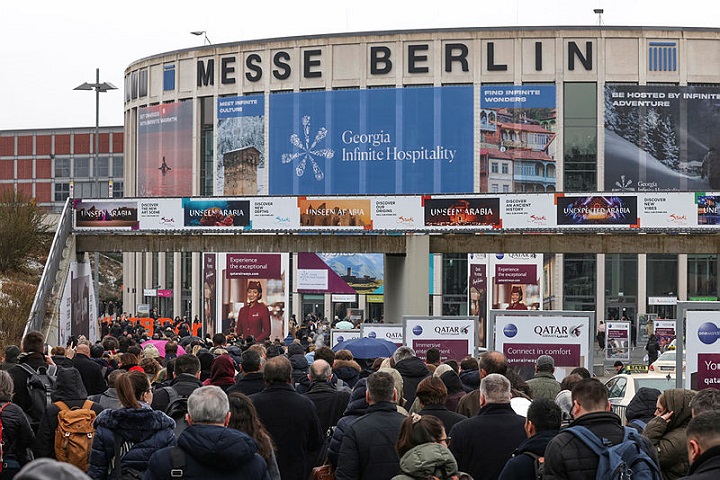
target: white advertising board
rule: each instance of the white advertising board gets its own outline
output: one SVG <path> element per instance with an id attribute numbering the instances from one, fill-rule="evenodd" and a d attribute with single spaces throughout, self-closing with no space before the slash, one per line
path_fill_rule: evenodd
<path id="1" fill-rule="evenodd" d="M 609 322 L 606 323 L 605 350 L 606 359 L 613 360 L 630 360 L 631 347 L 630 340 L 630 322 Z"/>
<path id="2" fill-rule="evenodd" d="M 360 329 L 331 329 L 331 338 L 330 347 L 333 348 L 338 344 L 344 341 L 360 338 Z"/>
<path id="3" fill-rule="evenodd" d="M 361 337 L 366 338 L 381 338 L 392 342 L 399 346 L 403 345 L 403 324 L 360 324 Z"/>
<path id="4" fill-rule="evenodd" d="M 720 337 L 720 311 L 691 311 L 686 311 L 686 373 L 684 377 L 684 387 L 688 389 L 699 390 L 710 388 L 720 389 Z"/>
<path id="5" fill-rule="evenodd" d="M 424 359 L 427 350 L 431 348 L 437 348 L 441 355 L 441 361 L 452 359 L 460 361 L 468 355 L 476 355 L 478 334 L 477 329 L 477 318 L 471 317 L 420 317 L 404 316 L 403 321 L 404 344 L 414 349 L 417 356 Z"/>

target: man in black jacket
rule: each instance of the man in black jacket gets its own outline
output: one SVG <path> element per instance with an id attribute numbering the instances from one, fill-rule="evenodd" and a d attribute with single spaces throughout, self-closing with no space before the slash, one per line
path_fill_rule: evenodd
<path id="1" fill-rule="evenodd" d="M 606 439 L 613 445 L 620 443 L 624 440 L 624 430 L 620 417 L 610 411 L 610 405 L 608 401 L 608 390 L 598 379 L 590 378 L 581 380 L 573 388 L 572 392 L 573 408 L 572 412 L 574 420 L 569 427 L 580 425 L 586 427 L 599 438 Z M 545 457 L 544 478 L 549 480 L 560 479 L 575 480 L 594 480 L 599 462 L 598 456 L 577 437 L 571 433 L 562 430 L 547 446 Z M 641 446 L 657 465 L 657 456 L 655 450 L 647 438 L 640 437 L 643 443 Z"/>
<path id="2" fill-rule="evenodd" d="M 416 356 L 415 351 L 411 348 L 406 346 L 402 346 L 397 348 L 393 355 L 395 362 L 395 368 L 401 375 L 403 379 L 403 390 L 402 395 L 405 400 L 405 404 L 408 408 L 415 400 L 417 385 L 425 378 L 432 374 L 424 361 Z"/>
<path id="3" fill-rule="evenodd" d="M 200 361 L 196 356 L 189 354 L 179 356 L 175 360 L 174 375 L 175 377 L 170 384 L 170 388 L 174 389 L 179 397 L 187 398 L 193 391 L 202 386 L 202 384 L 199 379 L 200 375 Z M 151 406 L 155 410 L 160 410 L 165 411 L 170 403 L 170 392 L 162 388 L 157 388 L 154 392 Z"/>
<path id="4" fill-rule="evenodd" d="M 48 367 L 48 364 L 53 364 L 50 357 L 44 355 L 44 336 L 41 332 L 35 331 L 31 331 L 24 336 L 21 343 L 22 352 L 18 358 L 18 364 L 8 371 L 12 378 L 14 386 L 13 402 L 23 409 L 28 415 L 28 419 L 36 432 L 44 411 L 37 411 L 33 404 L 27 385 L 30 374 L 23 369 L 20 364 L 23 364 L 36 371 L 41 367 Z"/>
<path id="5" fill-rule="evenodd" d="M 102 367 L 96 362 L 90 359 L 90 347 L 85 344 L 81 344 L 76 347 L 74 356 L 72 360 L 73 365 L 80 373 L 84 385 L 88 395 L 95 395 L 103 392 L 107 389 L 107 384 L 103 375 Z"/>
<path id="6" fill-rule="evenodd" d="M 397 394 L 392 376 L 385 372 L 377 372 L 370 375 L 367 379 L 366 399 L 369 405 L 366 414 L 348 426 L 342 440 L 339 454 L 338 465 L 335 475 L 337 480 L 388 480 L 400 472 L 396 445 L 404 415 L 397 412 Z"/>
<path id="7" fill-rule="evenodd" d="M 309 389 L 305 395 L 315 404 L 321 424 L 322 431 L 326 433 L 329 427 L 336 425 L 338 420 L 341 418 L 349 402 L 350 396 L 350 392 L 343 390 L 339 391 L 329 383 L 332 376 L 332 367 L 324 360 L 320 359 L 313 362 L 310 367 L 310 373 L 307 375 L 311 383 Z"/>
<path id="8" fill-rule="evenodd" d="M 510 381 L 501 374 L 489 374 L 480 381 L 480 410 L 477 415 L 456 424 L 450 433 L 451 438 L 450 449 L 457 461 L 459 470 L 468 473 L 476 480 L 496 480 L 512 453 L 526 437 L 524 428 L 525 418 L 515 413 L 510 405 L 511 393 Z"/>
<path id="9" fill-rule="evenodd" d="M 227 393 L 239 392 L 249 396 L 262 391 L 265 387 L 265 383 L 261 369 L 262 365 L 262 359 L 259 353 L 253 349 L 248 349 L 242 353 L 240 367 L 242 373 L 238 376 L 235 384 L 228 389 Z"/>
<path id="10" fill-rule="evenodd" d="M 690 465 L 688 475 L 682 479 L 707 480 L 714 480 L 720 477 L 720 410 L 710 410 L 699 414 L 692 419 L 688 425 L 686 432 Z"/>

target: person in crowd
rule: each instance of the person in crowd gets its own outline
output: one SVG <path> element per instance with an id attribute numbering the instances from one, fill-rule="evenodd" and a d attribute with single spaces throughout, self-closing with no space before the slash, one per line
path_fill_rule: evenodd
<path id="1" fill-rule="evenodd" d="M 407 346 L 401 346 L 396 349 L 392 357 L 395 363 L 395 368 L 401 375 L 403 379 L 403 389 L 402 396 L 408 406 L 412 405 L 414 401 L 417 387 L 421 380 L 431 375 L 431 373 L 422 359 L 417 357 L 414 350 Z"/>
<path id="2" fill-rule="evenodd" d="M 122 408 L 122 404 L 119 399 L 115 385 L 116 379 L 122 374 L 127 372 L 123 369 L 115 369 L 107 377 L 108 387 L 106 391 L 100 394 L 88 397 L 90 400 L 99 405 L 104 409 L 108 408 L 113 409 L 117 409 Z"/>
<path id="3" fill-rule="evenodd" d="M 510 405 L 511 395 L 511 385 L 509 380 L 501 374 L 489 374 L 480 381 L 480 412 L 475 416 L 457 423 L 450 432 L 452 439 L 450 448 L 457 461 L 460 470 L 466 472 L 476 480 L 496 479 L 512 453 L 526 437 L 524 427 L 526 418 L 515 413 Z"/>
<path id="4" fill-rule="evenodd" d="M 528 409 L 524 428 L 528 438 L 520 444 L 506 464 L 500 474 L 498 480 L 522 480 L 535 478 L 535 459 L 544 457 L 547 444 L 556 436 L 560 429 L 562 418 L 561 409 L 554 401 L 546 398 L 540 398 L 532 401 Z"/>
<path id="5" fill-rule="evenodd" d="M 606 327 L 606 326 L 603 320 L 600 320 L 598 324 L 596 337 L 600 350 L 604 350 L 605 349 Z"/>
<path id="6" fill-rule="evenodd" d="M 32 374 L 25 370 L 25 367 L 36 371 L 42 367 L 46 368 L 50 365 L 54 365 L 51 358 L 44 355 L 44 336 L 41 332 L 35 331 L 31 331 L 26 334 L 21 341 L 22 353 L 18 358 L 18 364 L 8 371 L 12 378 L 14 387 L 13 403 L 17 404 L 26 413 L 34 431 L 36 432 L 45 411 L 38 411 L 33 405 L 27 385 L 28 379 Z"/>
<path id="7" fill-rule="evenodd" d="M 447 389 L 447 398 L 445 402 L 445 405 L 450 412 L 455 412 L 461 399 L 465 396 L 466 393 L 463 387 L 462 382 L 459 376 L 451 366 L 447 364 L 442 364 L 437 367 L 433 373 L 433 376 L 440 379 L 444 384 Z"/>
<path id="8" fill-rule="evenodd" d="M 627 374 L 628 373 L 626 368 L 623 362 L 619 360 L 617 360 L 614 364 L 614 368 L 617 375 L 623 374 Z"/>
<path id="9" fill-rule="evenodd" d="M 590 378 L 581 380 L 572 390 L 573 410 L 573 421 L 570 426 L 580 425 L 589 429 L 592 433 L 613 445 L 620 443 L 625 439 L 625 431 L 620 418 L 610 410 L 607 387 L 597 379 Z M 550 441 L 545 451 L 544 478 L 552 480 L 558 479 L 575 480 L 594 480 L 598 467 L 599 457 L 577 437 L 570 432 L 562 431 Z M 648 440 L 640 436 L 642 443 L 641 447 L 657 464 L 657 456 L 653 447 Z"/>
<path id="10" fill-rule="evenodd" d="M 21 352 L 19 347 L 16 345 L 9 345 L 5 347 L 5 352 L 2 363 L 0 363 L 0 370 L 8 371 L 14 367 L 18 362 L 18 358 Z"/>
<path id="11" fill-rule="evenodd" d="M 105 358 L 106 354 L 106 350 L 101 343 L 96 343 L 90 347 L 90 356 L 91 360 L 100 365 L 103 378 L 107 379 L 109 374 L 115 367 L 111 363 L 109 359 L 109 354 L 107 359 Z"/>
<path id="12" fill-rule="evenodd" d="M 331 465 L 337 467 L 340 449 L 343 437 L 348 426 L 356 420 L 365 415 L 369 406 L 366 399 L 366 379 L 361 379 L 353 390 L 347 407 L 343 415 L 338 421 L 331 438 L 328 450 L 328 459 Z"/>
<path id="13" fill-rule="evenodd" d="M 188 398 L 188 411 L 187 418 L 189 426 L 180 435 L 177 440 L 177 446 L 170 446 L 163 448 L 152 455 L 144 480 L 170 480 L 177 477 L 180 469 L 182 478 L 232 479 L 263 480 L 267 478 L 267 464 L 259 453 L 256 443 L 249 435 L 236 429 L 228 427 L 231 416 L 229 401 L 225 392 L 218 386 L 210 385 L 195 389 Z M 176 456 L 183 458 L 182 466 L 178 467 L 175 460 Z"/>
<path id="14" fill-rule="evenodd" d="M 90 347 L 85 344 L 80 344 L 75 349 L 75 354 L 72 359 L 73 366 L 79 371 L 84 385 L 88 395 L 94 395 L 104 392 L 107 386 L 102 370 L 102 367 L 90 359 Z"/>
<path id="15" fill-rule="evenodd" d="M 140 361 L 139 365 L 147 376 L 154 389 L 159 382 L 159 377 L 162 370 L 162 365 L 155 358 L 149 357 L 143 357 Z"/>
<path id="16" fill-rule="evenodd" d="M 295 391 L 292 386 L 292 367 L 289 360 L 281 355 L 268 360 L 263 371 L 266 387 L 263 391 L 250 396 L 256 408 L 260 419 L 276 443 L 278 465 L 283 480 L 307 480 L 314 463 L 315 457 L 323 444 L 323 436 L 316 408 L 312 401 Z"/>
<path id="17" fill-rule="evenodd" d="M 693 417 L 710 410 L 720 410 L 720 390 L 712 388 L 707 388 L 697 392 L 690 403 L 691 411 Z"/>
<path id="18" fill-rule="evenodd" d="M 450 432 L 453 426 L 467 418 L 447 408 L 446 404 L 448 393 L 446 386 L 441 379 L 433 375 L 422 380 L 418 386 L 416 393 L 416 398 L 420 405 L 419 415 L 431 415 L 437 417 L 442 423 L 446 432 Z M 446 372 L 454 375 L 454 372 Z"/>
<path id="19" fill-rule="evenodd" d="M 178 396 L 187 398 L 195 389 L 199 388 L 202 384 L 199 379 L 200 373 L 200 361 L 196 356 L 188 354 L 179 356 L 175 359 L 174 378 L 170 383 L 170 388 L 174 389 Z M 151 403 L 153 409 L 158 410 L 165 411 L 170 402 L 170 393 L 162 388 L 158 388 L 154 393 Z"/>
<path id="20" fill-rule="evenodd" d="M 281 479 L 276 457 L 274 444 L 270 435 L 260 420 L 254 405 L 248 396 L 239 392 L 235 392 L 228 395 L 231 415 L 228 427 L 238 430 L 247 434 L 254 439 L 258 447 L 258 452 L 266 462 L 270 480 L 279 480 Z"/>
<path id="21" fill-rule="evenodd" d="M 441 355 L 440 350 L 434 347 L 430 347 L 426 352 L 425 357 L 425 362 L 427 367 L 432 374 L 439 365 L 440 365 L 441 361 Z"/>
<path id="22" fill-rule="evenodd" d="M 309 381 L 307 377 L 309 364 L 307 359 L 305 357 L 305 351 L 302 345 L 299 343 L 291 343 L 288 347 L 288 358 L 292 366 L 293 385 L 303 384 L 303 394 L 309 387 Z"/>
<path id="23" fill-rule="evenodd" d="M 720 477 L 720 412 L 716 409 L 710 409 L 698 414 L 689 423 L 686 431 L 687 441 L 687 447 L 690 465 L 687 476 L 681 478 L 685 480 L 715 480 Z"/>
<path id="24" fill-rule="evenodd" d="M 151 456 L 158 450 L 174 444 L 175 440 L 174 432 L 175 422 L 163 412 L 154 410 L 150 406 L 153 396 L 150 384 L 145 374 L 136 370 L 120 375 L 116 380 L 116 389 L 123 408 L 116 410 L 107 409 L 102 411 L 95 421 L 95 435 L 93 442 L 88 473 L 93 480 L 113 479 L 117 473 L 115 469 L 120 469 L 120 473 L 128 474 L 133 471 L 139 474 L 146 471 Z M 122 446 L 117 453 L 116 442 Z"/>
<path id="25" fill-rule="evenodd" d="M 570 373 L 570 375 L 576 374 L 581 376 L 583 378 L 592 378 L 593 376 L 589 370 L 587 368 L 583 367 L 575 367 Z"/>
<path id="26" fill-rule="evenodd" d="M 164 365 L 167 365 L 167 362 L 172 359 L 177 358 L 178 348 L 178 343 L 174 341 L 168 341 L 165 345 L 165 352 Z"/>
<path id="27" fill-rule="evenodd" d="M 656 408 L 657 400 L 661 393 L 659 390 L 647 387 L 641 387 L 627 405 L 625 413 L 627 425 L 642 434 L 649 421 L 653 419 Z"/>
<path id="28" fill-rule="evenodd" d="M 204 386 L 213 385 L 220 387 L 223 391 L 227 392 L 228 389 L 235 384 L 235 377 L 236 373 L 233 360 L 228 353 L 217 356 L 213 362 L 211 369 L 211 377 L 204 382 L 203 383 Z"/>
<path id="29" fill-rule="evenodd" d="M 241 373 L 237 378 L 234 385 L 229 387 L 227 391 L 229 393 L 237 392 L 249 395 L 262 391 L 265 387 L 265 383 L 263 378 L 263 374 L 261 370 L 263 361 L 261 356 L 256 349 L 251 347 L 242 353 L 241 361 L 240 365 Z"/>
<path id="30" fill-rule="evenodd" d="M 42 418 L 38 429 L 33 451 L 36 458 L 43 457 L 55 458 L 55 434 L 59 424 L 58 415 L 61 409 L 55 402 L 63 402 L 69 409 L 81 408 L 87 399 L 88 395 L 79 372 L 74 368 L 59 368 L 54 390 L 51 395 L 52 403 L 47 406 Z M 98 416 L 103 410 L 103 406 L 92 402 L 91 408 Z"/>
<path id="31" fill-rule="evenodd" d="M 307 375 L 310 382 L 310 388 L 305 394 L 315 405 L 320 421 L 322 432 L 327 432 L 330 427 L 336 425 L 338 421 L 342 416 L 350 400 L 350 392 L 343 390 L 338 390 L 330 384 L 332 377 L 332 368 L 325 360 L 319 359 L 314 361 L 310 367 L 310 373 Z"/>
<path id="32" fill-rule="evenodd" d="M 561 390 L 567 390 L 571 391 L 575 384 L 584 378 L 590 378 L 590 376 L 585 377 L 580 374 L 576 373 L 571 373 L 564 378 L 560 383 Z"/>
<path id="33" fill-rule="evenodd" d="M 367 378 L 366 400 L 369 406 L 366 414 L 348 426 L 343 437 L 339 453 L 338 464 L 335 474 L 337 480 L 357 479 L 366 480 L 388 479 L 399 472 L 399 458 L 395 446 L 399 436 L 401 424 L 405 418 L 396 408 L 397 394 L 392 376 L 386 372 L 375 372 Z"/>
<path id="34" fill-rule="evenodd" d="M 544 398 L 554 400 L 561 389 L 561 384 L 554 378 L 555 365 L 553 357 L 549 355 L 541 355 L 536 359 L 535 371 L 535 375 L 527 381 L 533 399 Z"/>
<path id="35" fill-rule="evenodd" d="M 32 460 L 29 450 L 35 440 L 35 435 L 25 414 L 19 406 L 11 402 L 14 391 L 12 379 L 9 373 L 4 370 L 0 370 L 0 418 L 2 422 L 2 437 L 3 467 L 0 479 L 5 480 L 11 480 L 23 466 Z"/>
<path id="36" fill-rule="evenodd" d="M 139 361 L 137 355 L 127 352 L 121 354 L 118 359 L 118 367 L 123 369 L 127 371 L 142 371 L 142 368 L 138 364 Z"/>
<path id="37" fill-rule="evenodd" d="M 90 480 L 90 478 L 79 468 L 69 463 L 62 462 L 48 458 L 41 458 L 32 461 L 25 465 L 14 477 L 15 480 Z M 3 480 L 6 477 L 2 476 Z"/>
<path id="38" fill-rule="evenodd" d="M 400 460 L 400 469 L 401 473 L 393 477 L 392 480 L 412 480 L 420 478 L 450 478 L 459 474 L 457 463 L 451 452 L 447 449 L 449 440 L 442 422 L 432 415 L 426 415 L 412 414 L 403 421 L 400 431 L 396 447 Z"/>
<path id="39" fill-rule="evenodd" d="M 561 410 L 561 430 L 567 427 L 574 421 L 572 412 L 573 410 L 573 406 L 572 395 L 571 390 L 563 389 L 558 394 L 555 399 L 555 403 L 558 405 Z"/>
<path id="40" fill-rule="evenodd" d="M 465 391 L 468 393 L 478 389 L 480 381 L 478 361 L 473 356 L 468 356 L 460 362 L 460 371 L 459 375 Z"/>
<path id="41" fill-rule="evenodd" d="M 50 354 L 53 361 L 58 367 L 66 368 L 70 368 L 74 367 L 72 359 L 67 357 L 66 354 L 67 353 L 65 348 L 61 346 L 55 346 L 50 350 Z"/>
<path id="42" fill-rule="evenodd" d="M 648 339 L 645 348 L 647 352 L 648 362 L 648 366 L 655 362 L 659 356 L 660 350 L 660 344 L 658 339 L 655 334 L 651 334 Z"/>
<path id="43" fill-rule="evenodd" d="M 201 382 L 203 382 L 211 377 L 212 373 L 212 364 L 215 358 L 215 357 L 208 349 L 202 348 L 197 351 L 195 355 L 200 361 L 200 374 L 199 378 Z"/>
<path id="44" fill-rule="evenodd" d="M 332 367 L 334 376 L 335 376 L 351 389 L 353 388 L 359 379 L 362 368 L 355 360 L 352 353 L 348 350 L 341 350 L 335 353 L 335 358 Z"/>
<path id="45" fill-rule="evenodd" d="M 648 438 L 657 449 L 659 464 L 664 480 L 675 480 L 683 476 L 687 471 L 689 467 L 686 433 L 686 428 L 692 416 L 690 404 L 695 392 L 691 390 L 681 389 L 668 389 L 658 397 L 656 406 L 655 417 L 649 421 L 643 432 L 644 436 Z"/>

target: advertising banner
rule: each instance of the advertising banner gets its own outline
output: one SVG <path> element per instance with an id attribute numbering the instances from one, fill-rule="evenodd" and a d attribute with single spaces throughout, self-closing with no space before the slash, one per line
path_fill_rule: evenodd
<path id="1" fill-rule="evenodd" d="M 473 193 L 473 90 L 471 86 L 446 86 L 441 87 L 391 88 L 290 93 L 270 96 L 270 126 L 269 191 L 271 195 L 371 194 L 418 194 L 452 192 Z"/>
<path id="2" fill-rule="evenodd" d="M 91 266 L 89 262 L 71 262 L 68 275 L 60 304 L 58 337 L 58 344 L 63 346 L 67 344 L 71 336 L 75 338 L 76 346 L 79 335 L 85 336 L 92 344 L 99 339 L 99 328 L 97 320 L 97 307 L 93 281 L 91 275 Z"/>
<path id="3" fill-rule="evenodd" d="M 216 333 L 217 313 L 218 308 L 217 295 L 217 254 L 213 253 L 204 253 L 203 258 L 203 331 L 212 336 Z"/>
<path id="4" fill-rule="evenodd" d="M 138 213 L 138 204 L 137 200 L 89 200 L 85 201 L 78 199 L 74 201 L 75 219 L 75 226 L 78 228 L 88 227 L 98 229 L 122 229 L 127 230 L 139 228 Z"/>
<path id="5" fill-rule="evenodd" d="M 720 189 L 720 138 L 717 134 L 720 127 L 720 86 L 688 86 L 605 84 L 605 188 L 615 191 L 703 191 Z"/>
<path id="6" fill-rule="evenodd" d="M 250 227 L 250 200 L 210 199 L 198 199 L 182 198 L 182 204 L 184 219 L 184 226 L 189 227 L 215 228 Z"/>
<path id="7" fill-rule="evenodd" d="M 354 229 L 372 229 L 371 208 L 371 202 L 369 198 L 342 199 L 327 197 L 318 198 L 314 197 L 299 197 L 296 202 L 300 212 L 300 227 L 324 228 L 336 229 L 340 227 Z"/>
<path id="8" fill-rule="evenodd" d="M 300 224 L 300 213 L 297 203 L 297 199 L 293 197 L 273 197 L 257 198 L 251 198 L 251 222 L 252 230 L 274 230 L 297 229 Z"/>
<path id="9" fill-rule="evenodd" d="M 425 358 L 428 349 L 436 348 L 440 351 L 441 363 L 451 358 L 459 362 L 468 355 L 476 356 L 477 348 L 477 322 L 475 317 L 421 317 L 403 316 L 403 326 L 404 344 L 412 348 L 420 358 Z"/>
<path id="10" fill-rule="evenodd" d="M 716 228 L 717 225 L 720 225 L 720 195 L 702 195 L 698 194 L 696 197 L 697 209 L 697 224 L 702 227 Z"/>
<path id="11" fill-rule="evenodd" d="M 468 254 L 468 285 L 469 293 L 468 300 L 469 304 L 468 309 L 470 316 L 476 317 L 478 321 L 478 347 L 486 347 L 487 316 L 488 308 L 488 292 L 487 257 L 473 254 Z"/>
<path id="12" fill-rule="evenodd" d="M 171 199 L 154 199 L 140 200 L 139 205 L 139 221 L 141 230 L 169 230 L 181 228 L 184 224 L 184 215 L 182 207 L 181 199 L 177 198 Z"/>
<path id="13" fill-rule="evenodd" d="M 162 196 L 188 196 L 193 194 L 193 167 L 192 163 L 193 153 L 193 102 L 185 101 L 138 108 L 137 151 L 137 193 L 139 197 Z"/>
<path id="14" fill-rule="evenodd" d="M 489 228 L 498 227 L 500 223 L 500 199 L 491 197 L 477 197 L 473 198 L 424 198 L 424 222 L 426 227 L 443 227 L 447 228 L 468 227 L 485 227 Z"/>
<path id="15" fill-rule="evenodd" d="M 371 201 L 372 203 L 372 209 L 373 229 L 378 230 L 400 230 L 421 229 L 424 225 L 424 214 L 421 196 L 398 196 L 396 197 L 373 197 Z"/>
<path id="16" fill-rule="evenodd" d="M 540 355 L 550 355 L 555 361 L 555 377 L 560 380 L 570 373 L 572 369 L 579 366 L 591 369 L 588 348 L 590 340 L 590 317 L 574 316 L 531 316 L 503 315 L 499 312 L 495 319 L 495 350 L 503 352 L 507 358 L 509 367 L 517 369 L 524 378 L 530 378 L 534 374 L 535 362 Z"/>
<path id="17" fill-rule="evenodd" d="M 289 254 L 219 253 L 216 259 L 216 291 L 220 291 L 219 300 L 219 316 L 215 326 L 216 330 L 226 334 L 234 334 L 246 338 L 251 336 L 258 342 L 285 338 L 288 327 L 287 307 L 289 303 Z M 212 274 L 212 259 L 206 259 L 205 270 L 208 274 Z"/>
<path id="18" fill-rule="evenodd" d="M 639 226 L 645 228 L 682 228 L 695 227 L 699 224 L 696 215 L 698 211 L 695 202 L 695 194 L 688 192 L 664 192 L 661 194 L 648 194 L 638 195 L 639 218 L 640 218 Z"/>
<path id="19" fill-rule="evenodd" d="M 330 347 L 333 348 L 338 344 L 344 341 L 355 339 L 361 337 L 360 329 L 331 329 L 330 336 Z"/>
<path id="20" fill-rule="evenodd" d="M 556 200 L 557 213 L 556 218 L 557 225 L 572 227 L 585 227 L 589 226 L 596 227 L 604 226 L 611 227 L 638 227 L 638 210 L 637 205 L 638 197 L 634 195 L 612 196 L 591 195 L 587 196 L 573 196 L 557 195 Z"/>
<path id="21" fill-rule="evenodd" d="M 403 324 L 366 324 L 364 323 L 360 325 L 361 338 L 381 338 L 395 343 L 398 347 L 403 345 Z"/>
<path id="22" fill-rule="evenodd" d="M 608 321 L 606 325 L 605 348 L 605 355 L 607 360 L 620 360 L 618 359 L 630 360 L 631 349 L 630 336 L 630 322 L 614 322 Z"/>
<path id="23" fill-rule="evenodd" d="M 686 363 L 685 388 L 697 390 L 708 388 L 720 389 L 720 352 L 718 340 L 720 336 L 720 311 L 696 311 L 688 310 L 686 314 L 686 346 L 687 358 Z"/>
<path id="24" fill-rule="evenodd" d="M 217 155 L 215 196 L 267 195 L 265 181 L 265 100 L 263 95 L 247 96 L 223 97 L 217 98 Z"/>
<path id="25" fill-rule="evenodd" d="M 657 338 L 660 345 L 662 351 L 664 351 L 667 347 L 676 337 L 676 320 L 655 320 L 654 325 L 654 333 Z"/>
<path id="26" fill-rule="evenodd" d="M 492 288 L 492 309 L 523 310 L 542 310 L 542 293 L 541 282 L 543 267 L 543 256 L 539 254 L 496 254 L 488 256 L 490 277 L 489 284 Z"/>
<path id="27" fill-rule="evenodd" d="M 523 195 L 506 195 L 501 198 L 501 220 L 503 229 L 533 229 L 556 228 L 556 223 L 555 200 L 553 195 L 543 194 L 525 194 Z"/>
<path id="28" fill-rule="evenodd" d="M 556 164 L 557 136 L 556 132 L 557 116 L 556 88 L 554 84 L 536 85 L 503 85 L 481 86 L 480 115 L 481 148 L 480 152 L 481 172 L 481 185 L 484 191 L 489 191 L 489 185 L 508 187 L 508 191 L 556 191 Z M 507 180 L 511 174 L 511 181 Z"/>

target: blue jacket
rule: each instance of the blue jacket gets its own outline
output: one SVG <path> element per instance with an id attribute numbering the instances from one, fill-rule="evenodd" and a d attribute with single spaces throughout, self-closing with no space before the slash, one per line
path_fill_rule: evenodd
<path id="1" fill-rule="evenodd" d="M 124 408 L 117 410 L 104 410 L 96 419 L 94 425 L 96 430 L 91 453 L 88 475 L 95 480 L 104 480 L 108 478 L 108 467 L 114 455 L 115 445 L 114 432 L 118 432 L 123 440 L 132 443 L 132 447 L 122 459 L 121 464 L 141 471 L 146 470 L 151 456 L 158 450 L 174 444 L 176 439 L 173 430 L 175 426 L 175 422 L 163 412 L 152 410 L 148 405 L 138 409 L 130 408 Z"/>
<path id="2" fill-rule="evenodd" d="M 185 453 L 184 479 L 218 479 L 269 480 L 266 463 L 257 452 L 257 446 L 253 439 L 246 434 L 237 430 L 215 425 L 195 424 L 188 427 L 178 438 L 178 445 Z M 171 480 L 170 472 L 173 467 L 170 457 L 170 450 L 174 447 L 168 447 L 156 452 L 151 458 L 143 480 Z"/>
<path id="3" fill-rule="evenodd" d="M 497 480 L 521 480 L 535 478 L 535 459 L 529 455 L 524 454 L 524 452 L 529 452 L 544 458 L 546 446 L 557 434 L 557 430 L 542 431 L 524 441 L 513 454 L 512 458 L 508 461 L 499 476 Z"/>

